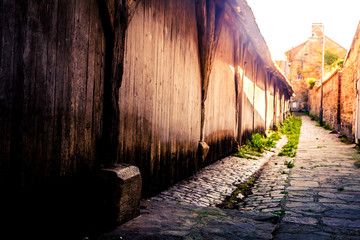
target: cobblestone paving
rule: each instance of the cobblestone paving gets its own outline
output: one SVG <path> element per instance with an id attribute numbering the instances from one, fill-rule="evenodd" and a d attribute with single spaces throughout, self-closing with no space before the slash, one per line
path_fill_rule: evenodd
<path id="1" fill-rule="evenodd" d="M 167 240 L 178 239 L 195 240 L 212 239 L 216 240 L 239 239 L 253 240 L 258 239 L 272 239 L 272 233 L 277 226 L 270 221 L 275 215 L 267 213 L 259 214 L 255 212 L 241 212 L 237 210 L 223 209 L 212 207 L 198 207 L 191 205 L 176 204 L 165 202 L 161 204 L 154 201 L 147 201 L 147 210 L 142 210 L 142 214 L 137 218 L 121 226 L 114 231 L 104 234 L 97 239 L 101 240 L 118 239 L 127 240 L 139 240 L 148 239 Z"/>
<path id="2" fill-rule="evenodd" d="M 184 204 L 191 204 L 197 206 L 214 206 L 222 202 L 226 196 L 231 194 L 236 189 L 236 185 L 245 182 L 266 163 L 275 156 L 276 156 L 286 142 L 286 137 L 284 137 L 278 141 L 276 148 L 260 157 L 256 160 L 242 158 L 231 156 L 224 158 L 205 168 L 200 171 L 192 177 L 175 185 L 169 189 L 150 199 L 152 201 L 170 202 Z"/>
<path id="3" fill-rule="evenodd" d="M 288 191 L 288 198 L 286 202 L 285 214 L 281 222 L 275 238 L 279 240 L 306 239 L 360 239 L 360 169 L 356 166 L 352 155 L 357 154 L 353 144 L 348 145 L 340 142 L 337 134 L 328 134 L 331 132 L 319 127 L 315 127 L 315 122 L 311 121 L 306 115 L 302 117 L 303 122 L 297 156 L 295 159 L 295 166 L 291 171 L 289 178 L 290 186 L 285 189 Z"/>
<path id="4" fill-rule="evenodd" d="M 181 182 L 158 195 L 148 200 L 142 202 L 142 208 L 140 216 L 110 232 L 102 235 L 98 239 L 176 239 L 215 239 L 219 240 L 226 239 L 272 239 L 272 233 L 276 228 L 277 215 L 269 213 L 263 213 L 259 211 L 241 211 L 233 209 L 221 209 L 214 207 L 215 204 L 220 203 L 235 190 L 237 185 L 246 181 L 256 172 L 260 170 L 267 162 L 273 162 L 276 156 L 286 142 L 286 137 L 284 137 L 277 143 L 277 147 L 272 152 L 268 152 L 262 157 L 256 160 L 240 158 L 229 156 L 203 169 L 195 175 L 187 180 Z"/>
<path id="5" fill-rule="evenodd" d="M 286 194 L 285 188 L 288 182 L 288 176 L 290 169 L 283 163 L 291 158 L 285 157 L 273 156 L 270 160 L 263 168 L 260 176 L 255 183 L 252 189 L 252 194 L 248 195 L 240 205 L 238 209 L 248 211 L 270 212 L 274 213 L 281 214 L 283 201 L 285 200 Z"/>
<path id="6" fill-rule="evenodd" d="M 182 182 L 153 198 L 142 203 L 143 208 L 139 217 L 98 238 L 101 239 L 255 239 L 275 239 L 279 240 L 312 239 L 322 240 L 327 239 L 360 240 L 360 170 L 357 166 L 353 156 L 360 156 L 352 145 L 341 143 L 337 135 L 316 126 L 307 116 L 303 116 L 303 124 L 294 168 L 288 169 L 283 163 L 290 158 L 269 155 L 259 160 L 250 160 L 228 157 L 208 167 L 190 179 Z M 221 201 L 234 190 L 236 184 L 247 180 L 251 174 L 258 170 L 263 165 L 261 175 L 256 181 L 251 194 L 242 198 L 238 205 L 238 209 L 220 209 L 212 206 Z M 280 221 L 277 215 L 283 215 Z"/>

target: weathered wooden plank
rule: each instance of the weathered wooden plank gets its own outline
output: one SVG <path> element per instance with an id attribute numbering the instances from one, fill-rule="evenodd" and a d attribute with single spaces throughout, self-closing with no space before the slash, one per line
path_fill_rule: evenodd
<path id="1" fill-rule="evenodd" d="M 160 1 L 159 16 L 158 22 L 161 33 L 159 38 L 160 40 L 160 54 L 159 52 L 160 58 L 158 59 L 159 69 L 159 77 L 160 81 L 158 86 L 158 90 L 159 112 L 158 116 L 159 118 L 159 123 L 158 134 L 160 135 L 159 140 L 159 158 L 158 171 L 162 173 L 162 169 L 165 169 L 166 163 L 166 112 L 166 96 L 167 86 L 166 82 L 167 74 L 167 68 L 163 67 L 167 62 L 166 56 L 167 52 L 167 45 L 166 47 L 167 42 L 165 37 L 166 29 L 166 24 L 165 13 L 166 15 L 165 1 Z M 159 186 L 163 185 L 164 181 L 166 178 L 166 174 L 160 174 L 158 180 Z"/>
<path id="2" fill-rule="evenodd" d="M 202 104 L 201 115 L 202 113 L 201 125 L 200 140 L 203 140 L 204 135 L 203 133 L 204 129 L 205 113 L 205 101 L 207 97 L 208 86 L 213 62 L 222 26 L 223 26 L 223 20 L 224 12 L 222 9 L 220 14 L 215 10 L 217 10 L 215 1 L 197 0 L 196 5 L 197 20 L 198 32 L 199 48 L 201 69 L 202 81 Z"/>
<path id="3" fill-rule="evenodd" d="M 195 3 L 190 1 L 177 1 L 173 6 L 175 13 L 172 20 L 175 25 L 174 33 L 172 34 L 175 41 L 174 76 L 177 80 L 174 85 L 174 92 L 175 96 L 173 110 L 175 110 L 173 115 L 174 141 L 171 147 L 171 153 L 176 166 L 173 167 L 173 172 L 175 177 L 174 181 L 181 179 L 185 176 L 189 175 L 191 171 L 189 161 L 195 161 L 195 158 L 190 160 L 186 155 L 189 150 L 191 141 L 194 141 L 189 134 L 191 131 L 191 126 L 195 123 L 190 120 L 193 114 L 199 111 L 199 108 L 193 107 L 192 103 L 191 88 L 196 88 L 196 82 L 189 84 L 181 84 L 189 81 L 187 79 L 199 79 L 194 76 L 191 65 L 192 58 L 191 53 L 194 44 L 198 44 L 197 39 L 193 40 L 192 36 L 196 33 L 195 25 L 196 27 L 196 14 L 194 11 Z M 188 143 L 184 145 L 184 141 L 188 141 Z M 181 111 L 176 111 L 176 109 L 181 109 Z M 194 51 L 199 52 L 195 48 Z M 199 140 L 199 136 L 195 141 Z"/>
<path id="4" fill-rule="evenodd" d="M 63 103 L 64 87 L 65 80 L 67 72 L 66 62 L 63 60 L 68 58 L 68 42 L 66 34 L 67 32 L 67 26 L 69 19 L 67 12 L 66 1 L 59 1 L 58 4 L 56 24 L 57 35 L 56 48 L 56 57 L 55 76 L 54 99 L 55 99 L 54 106 L 54 122 L 53 129 L 54 127 L 53 157 L 55 172 L 54 176 L 58 176 L 65 173 L 62 170 L 63 163 L 63 158 L 66 157 L 62 150 L 63 139 L 64 135 L 63 131 L 64 127 L 63 125 L 64 113 Z M 61 21 L 61 24 L 58 23 Z"/>
<path id="5" fill-rule="evenodd" d="M 93 86 L 94 88 L 93 93 L 92 130 L 92 139 L 96 148 L 95 150 L 95 166 L 93 167 L 98 167 L 103 159 L 103 152 L 101 155 L 100 149 L 103 149 L 104 140 L 104 136 L 102 135 L 103 127 L 104 93 L 105 71 L 106 67 L 105 57 L 106 51 L 105 47 L 106 41 L 102 24 L 98 21 L 94 21 L 95 25 L 94 32 L 94 45 L 92 48 L 95 54 L 94 57 L 94 67 Z M 100 19 L 98 6 L 95 3 L 93 6 L 93 13 L 90 15 L 95 18 Z"/>
<path id="6" fill-rule="evenodd" d="M 133 41 L 132 46 L 133 55 L 134 55 L 133 61 L 134 61 L 132 69 L 133 97 L 133 106 L 132 104 L 134 118 L 132 122 L 133 128 L 132 141 L 133 143 L 131 147 L 132 158 L 133 164 L 140 165 L 141 163 L 141 151 L 139 147 L 141 146 L 141 138 L 140 134 L 141 128 L 141 121 L 142 117 L 141 110 L 142 96 L 140 95 L 140 91 L 143 86 L 142 69 L 143 62 L 141 56 L 136 56 L 135 53 L 137 51 L 141 51 L 140 45 L 142 41 L 140 40 L 143 35 L 142 31 L 133 31 L 132 37 L 139 40 Z M 137 21 L 133 23 L 141 26 L 142 22 L 142 12 L 136 11 L 133 15 L 132 21 Z"/>
<path id="7" fill-rule="evenodd" d="M 265 89 L 265 117 L 264 122 L 265 128 L 265 132 L 268 132 L 268 100 L 269 102 L 268 97 L 268 85 L 271 77 L 271 73 L 268 72 L 265 79 L 264 78 L 265 83 L 264 81 L 265 87 L 264 85 Z"/>
<path id="8" fill-rule="evenodd" d="M 121 116 L 128 115 L 131 110 L 134 114 L 134 127 L 128 127 L 136 137 L 130 148 L 131 155 L 121 154 L 122 160 L 128 162 L 135 161 L 143 171 L 146 184 L 146 191 L 158 190 L 167 186 L 172 182 L 185 176 L 188 172 L 187 165 L 186 151 L 189 147 L 187 141 L 194 133 L 186 130 L 191 129 L 186 122 L 193 122 L 192 114 L 199 117 L 199 112 L 187 104 L 194 101 L 195 109 L 199 109 L 200 92 L 200 73 L 198 68 L 195 72 L 193 66 L 187 66 L 187 56 L 191 57 L 191 61 L 196 62 L 198 58 L 196 31 L 196 25 L 192 27 L 192 32 L 188 38 L 189 32 L 188 23 L 184 20 L 189 17 L 185 9 L 185 5 L 191 3 L 191 0 L 185 3 L 176 1 L 146 1 L 140 4 L 129 26 L 126 38 L 127 44 L 125 52 L 125 60 L 123 82 L 119 96 L 121 125 L 130 123 Z M 144 160 L 137 152 L 139 147 L 144 148 L 145 156 Z M 195 9 L 192 5 L 192 20 L 195 24 Z M 190 88 L 193 92 L 195 99 L 188 99 Z M 197 74 L 195 78 L 184 69 L 189 69 Z M 136 104 L 122 104 L 132 98 Z M 199 79 L 194 89 L 191 85 L 194 79 Z M 128 41 L 132 41 L 133 47 L 129 48 Z M 199 130 L 195 141 L 197 146 Z M 122 138 L 120 144 L 126 144 Z M 132 105 L 130 109 L 125 105 Z M 138 70 L 141 64 L 142 70 Z M 184 22 L 178 20 L 183 18 Z"/>
<path id="9" fill-rule="evenodd" d="M 136 157 L 138 164 L 136 165 L 146 166 L 146 152 L 144 146 L 144 142 L 146 141 L 145 122 L 146 122 L 145 115 L 145 108 L 143 102 L 147 93 L 145 88 L 147 87 L 144 76 L 144 65 L 145 61 L 144 59 L 144 55 L 140 55 L 137 59 L 136 64 L 137 62 L 137 68 L 138 70 L 136 74 L 141 78 L 140 84 L 136 87 L 137 103 L 138 101 L 137 108 L 137 112 L 139 117 L 137 120 L 137 144 L 135 149 Z M 144 30 L 137 33 L 139 40 L 135 47 L 137 51 L 144 52 Z M 133 15 L 132 20 L 137 13 L 139 18 L 138 23 L 143 30 L 144 28 L 144 9 L 139 9 L 139 4 L 136 11 Z"/>
<path id="10" fill-rule="evenodd" d="M 272 74 L 269 80 L 269 88 L 268 86 L 269 91 L 268 96 L 269 96 L 268 107 L 268 126 L 271 130 L 273 128 L 274 112 L 273 107 L 274 109 L 274 103 L 273 105 L 274 99 L 274 90 L 273 77 Z"/>
<path id="11" fill-rule="evenodd" d="M 198 56 L 199 50 L 197 31 L 196 20 L 196 7 L 194 2 L 190 0 L 191 4 L 188 4 L 189 8 L 188 12 L 192 14 L 183 13 L 186 20 L 192 19 L 193 24 L 186 24 L 184 21 L 185 31 L 191 33 L 189 47 L 189 59 L 186 64 L 188 69 L 189 76 L 185 79 L 192 79 L 191 84 L 189 87 L 189 93 L 188 97 L 189 101 L 189 117 L 188 122 L 189 126 L 188 130 L 191 134 L 190 133 L 189 139 L 191 143 L 188 147 L 187 158 L 189 163 L 188 166 L 189 167 L 188 174 L 193 173 L 199 169 L 197 154 L 198 144 L 198 140 L 200 140 L 200 133 L 201 111 L 194 111 L 191 109 L 201 109 L 201 92 L 197 89 L 201 89 L 201 81 L 200 64 L 200 60 Z"/>
<path id="12" fill-rule="evenodd" d="M 152 23 L 153 15 L 155 11 L 152 1 L 144 1 L 139 5 L 139 9 L 142 9 L 144 13 L 144 22 L 143 24 L 144 30 L 144 78 L 146 87 L 145 102 L 145 120 L 146 118 L 145 127 L 146 137 L 143 145 L 146 150 L 146 165 L 142 168 L 144 168 L 147 175 L 148 176 L 144 176 L 145 181 L 149 181 L 149 177 L 153 175 L 154 165 L 155 141 L 154 143 L 155 125 L 154 117 L 155 115 L 155 90 L 155 80 L 156 82 L 155 73 L 156 68 L 152 65 L 155 61 L 155 51 L 154 26 Z"/>
<path id="13" fill-rule="evenodd" d="M 58 64 L 57 73 L 57 80 L 56 93 L 57 97 L 56 101 L 57 117 L 58 115 L 57 126 L 58 133 L 57 136 L 61 136 L 61 140 L 58 139 L 60 150 L 58 154 L 60 162 L 59 171 L 60 177 L 69 174 L 70 176 L 73 171 L 73 164 L 75 159 L 73 157 L 74 148 L 72 143 L 74 139 L 74 134 L 70 132 L 74 125 L 73 111 L 72 111 L 74 102 L 71 95 L 71 85 L 73 77 L 72 72 L 72 63 L 73 65 L 71 54 L 73 43 L 73 36 L 75 17 L 74 11 L 75 7 L 70 0 L 67 1 L 59 1 L 58 10 L 59 8 L 58 21 L 62 23 L 58 25 L 58 41 L 57 66 Z"/>
<path id="14" fill-rule="evenodd" d="M 161 146 L 160 142 L 162 137 L 160 136 L 161 132 L 160 126 L 161 122 L 161 93 L 160 89 L 161 79 L 161 64 L 162 48 L 163 44 L 161 30 L 162 30 L 160 26 L 163 26 L 163 22 L 161 22 L 161 14 L 163 17 L 163 11 L 160 10 L 161 6 L 161 1 L 154 1 L 154 10 L 156 11 L 151 23 L 155 25 L 154 34 L 154 42 L 159 43 L 156 46 L 156 50 L 155 54 L 156 54 L 155 62 L 156 66 L 155 79 L 156 83 L 155 100 L 155 108 L 154 121 L 155 125 L 154 130 L 154 139 L 153 139 L 155 146 L 155 151 L 153 160 L 154 172 L 154 179 L 153 184 L 157 184 L 157 185 L 161 184 L 161 179 L 160 181 L 161 176 L 159 176 L 160 172 L 160 168 Z"/>
<path id="15" fill-rule="evenodd" d="M 92 168 L 94 164 L 95 158 L 96 143 L 96 139 L 93 134 L 93 129 L 95 124 L 94 113 L 95 109 L 94 108 L 95 94 L 96 88 L 95 90 L 96 81 L 100 80 L 100 75 L 96 70 L 95 62 L 96 50 L 96 45 L 97 31 L 96 26 L 99 21 L 97 5 L 97 2 L 92 0 L 89 4 L 88 21 L 88 37 L 87 48 L 86 71 L 86 83 L 85 108 L 85 143 L 86 143 L 84 151 L 85 151 L 85 158 L 87 161 L 87 168 Z"/>
<path id="16" fill-rule="evenodd" d="M 81 1 L 76 1 L 75 17 L 75 21 L 73 39 L 73 50 L 72 48 L 73 68 L 72 95 L 74 103 L 73 106 L 74 121 L 73 132 L 74 147 L 75 167 L 77 172 L 80 172 L 87 168 L 86 166 L 89 159 L 87 159 L 86 146 L 88 144 L 86 141 L 86 135 L 90 136 L 90 131 L 86 124 L 86 113 L 87 101 L 86 97 L 87 85 L 88 66 L 89 36 L 89 23 L 90 7 L 89 2 L 80 0 Z"/>
<path id="17" fill-rule="evenodd" d="M 239 96 L 240 100 L 239 115 L 240 113 L 239 122 L 239 143 L 241 146 L 244 132 L 244 117 L 245 113 L 244 108 L 245 99 L 244 88 L 244 82 L 246 62 L 246 52 L 247 54 L 245 40 L 244 40 L 241 35 L 240 40 L 240 45 L 241 49 L 240 56 L 241 56 L 240 61 L 240 67 L 242 72 L 241 74 L 240 85 L 239 90 L 240 88 L 240 94 L 239 92 L 240 98 Z"/>
<path id="18" fill-rule="evenodd" d="M 26 19 L 26 23 L 20 23 L 22 24 L 26 24 L 26 35 L 23 39 L 19 39 L 18 44 L 25 44 L 25 48 L 23 54 L 23 59 L 17 61 L 23 61 L 25 66 L 24 70 L 25 72 L 23 80 L 23 91 L 24 97 L 23 108 L 19 109 L 23 114 L 22 120 L 23 126 L 23 139 L 24 143 L 23 150 L 24 155 L 29 157 L 23 158 L 23 165 L 19 167 L 19 171 L 24 168 L 29 169 L 29 172 L 34 172 L 36 166 L 37 152 L 36 146 L 37 134 L 36 115 L 41 115 L 41 110 L 36 108 L 37 88 L 37 69 L 41 67 L 41 62 L 37 58 L 37 54 L 40 49 L 40 42 L 38 42 L 38 33 L 40 26 L 38 16 L 38 1 L 28 1 L 28 5 L 24 16 Z M 24 177 L 26 182 L 34 183 L 34 176 L 30 176 L 26 174 Z"/>
<path id="19" fill-rule="evenodd" d="M 99 165 L 103 162 L 104 156 L 103 157 L 104 145 L 102 144 L 106 143 L 103 133 L 104 133 L 104 95 L 105 76 L 109 76 L 104 72 L 109 69 L 108 63 L 105 58 L 106 53 L 106 45 L 105 32 L 103 26 L 99 20 L 96 24 L 95 32 L 96 30 L 95 47 L 95 58 L 94 65 L 95 72 L 94 81 L 94 97 L 93 104 L 94 102 L 93 121 L 93 129 L 92 133 L 93 139 L 96 145 L 96 155 L 95 159 L 96 161 L 95 167 L 99 167 Z M 99 10 L 97 6 L 95 11 L 97 18 L 100 19 Z"/>
<path id="20" fill-rule="evenodd" d="M 45 8 L 40 12 L 44 12 L 45 17 L 43 17 L 42 21 L 46 27 L 45 31 L 46 37 L 47 46 L 46 79 L 47 97 L 48 97 L 46 105 L 47 109 L 46 111 L 48 115 L 47 122 L 46 139 L 43 140 L 47 142 L 47 150 L 46 155 L 44 161 L 45 161 L 44 165 L 45 177 L 56 176 L 56 165 L 54 159 L 54 150 L 55 146 L 54 144 L 55 132 L 54 125 L 56 120 L 55 111 L 55 102 L 56 70 L 57 58 L 56 60 L 57 48 L 57 8 L 58 4 L 57 1 L 52 1 L 45 4 L 41 4 L 41 8 Z"/>
<path id="21" fill-rule="evenodd" d="M 235 138 L 238 144 L 241 141 L 239 137 L 240 136 L 239 131 L 239 127 L 240 123 L 239 122 L 241 114 L 239 110 L 240 102 L 240 96 L 239 98 L 241 76 L 240 65 L 240 56 L 241 52 L 240 45 L 240 38 L 239 33 L 235 33 L 233 34 L 234 42 L 234 69 L 235 95 L 236 103 L 235 130 Z"/>
<path id="22" fill-rule="evenodd" d="M 136 134 L 137 132 L 137 121 L 138 117 L 137 110 L 138 101 L 136 94 L 136 88 L 138 83 L 137 78 L 138 65 L 137 64 L 137 57 L 135 53 L 137 49 L 136 50 L 136 45 L 139 41 L 131 41 L 127 42 L 129 49 L 128 49 L 130 56 L 130 62 L 131 66 L 129 70 L 130 85 L 128 90 L 130 96 L 128 104 L 128 110 L 127 129 L 126 127 L 127 132 L 126 137 L 127 147 L 126 159 L 128 159 L 128 163 L 135 164 L 135 149 L 137 138 Z M 130 37 L 130 39 L 137 39 L 138 33 L 135 29 L 128 29 L 128 34 Z"/>
<path id="23" fill-rule="evenodd" d="M 55 177 L 61 175 L 70 175 L 75 173 L 75 163 L 81 163 L 79 160 L 87 158 L 85 154 L 87 141 L 84 137 L 84 129 L 87 129 L 83 121 L 86 117 L 85 110 L 87 100 L 85 98 L 87 90 L 84 75 L 88 66 L 86 60 L 89 49 L 86 39 L 88 25 L 90 5 L 85 1 L 78 1 L 76 6 L 73 1 L 30 1 L 1 1 L 1 18 L 8 18 L 1 22 L 1 35 L 0 39 L 1 59 L 1 77 L 0 92 L 0 104 L 2 113 L 8 112 L 6 120 L 1 113 L 2 124 L 7 130 L 0 129 L 5 150 L 1 152 L 1 169 L 6 169 L 6 173 L 1 176 L 12 175 L 14 179 L 14 184 L 28 186 L 39 183 L 48 177 Z M 75 11 L 83 17 L 78 23 L 75 22 Z M 79 27 L 75 33 L 74 24 L 86 24 Z M 91 160 L 81 164 L 91 167 Z M 75 46 L 75 42 L 79 44 L 83 41 L 83 47 Z M 73 62 L 74 56 L 78 57 L 78 62 Z M 89 101 L 94 96 L 91 92 Z M 90 111 L 90 125 L 92 116 Z M 3 7 L 7 9 L 5 14 Z M 3 69 L 7 71 L 5 76 Z M 81 146 L 81 142 L 86 145 Z"/>
<path id="24" fill-rule="evenodd" d="M 234 59 L 234 41 L 232 31 L 228 26 L 223 26 L 213 64 L 213 69 L 210 77 L 208 97 L 205 107 L 206 114 L 205 119 L 205 141 L 209 144 L 210 148 L 209 156 L 207 158 L 206 163 L 216 160 L 220 156 L 221 152 L 229 152 L 233 150 L 234 145 L 236 109 L 235 82 Z"/>
<path id="25" fill-rule="evenodd" d="M 136 106 L 135 95 L 135 84 L 136 78 L 135 73 L 137 69 L 135 67 L 135 57 L 136 59 L 135 50 L 136 52 L 135 45 L 136 41 L 132 41 L 126 40 L 126 44 L 127 48 L 124 51 L 128 51 L 130 68 L 129 69 L 129 85 L 125 88 L 129 95 L 130 96 L 127 101 L 127 118 L 125 121 L 125 157 L 129 163 L 134 164 L 134 149 L 133 147 L 136 140 L 136 119 L 137 115 L 134 111 L 134 106 Z M 127 35 L 132 39 L 136 39 L 136 30 L 128 28 Z"/>
<path id="26" fill-rule="evenodd" d="M 252 132 L 256 131 L 255 130 L 255 111 L 256 111 L 255 107 L 256 91 L 257 73 L 258 67 L 257 63 L 257 59 L 256 59 L 252 62 L 253 66 L 252 70 L 253 82 L 253 99 L 251 99 L 252 101 Z"/>
<path id="27" fill-rule="evenodd" d="M 1 146 L 0 157 L 0 182 L 2 186 L 6 180 L 11 177 L 11 156 L 13 155 L 11 152 L 11 140 L 14 133 L 12 133 L 12 121 L 15 125 L 16 122 L 11 119 L 13 111 L 13 105 L 14 83 L 13 73 L 14 71 L 14 57 L 13 53 L 14 49 L 14 44 L 15 6 L 15 2 L 10 0 L 4 0 L 0 2 L 0 15 L 1 19 L 0 24 L 0 72 L 0 114 L 0 135 L 1 135 L 0 142 Z"/>
<path id="28" fill-rule="evenodd" d="M 52 129 L 52 116 L 51 112 L 52 100 L 52 92 L 47 79 L 47 63 L 49 57 L 47 53 L 47 39 L 49 28 L 50 28 L 49 23 L 50 16 L 46 16 L 47 7 L 45 2 L 38 2 L 38 8 L 35 16 L 31 16 L 37 21 L 37 30 L 36 28 L 34 39 L 37 43 L 37 49 L 35 54 L 33 53 L 36 64 L 34 84 L 34 104 L 33 109 L 36 114 L 30 112 L 28 113 L 34 115 L 34 138 L 33 161 L 34 170 L 32 174 L 33 182 L 38 183 L 44 179 L 46 170 L 45 165 L 47 161 L 47 153 L 51 147 L 51 141 L 48 140 L 49 136 L 48 134 Z"/>
<path id="29" fill-rule="evenodd" d="M 165 99 L 164 104 L 164 124 L 166 135 L 165 133 L 164 139 L 166 142 L 164 157 L 165 157 L 164 162 L 165 171 L 169 173 L 164 176 L 163 181 L 172 182 L 176 178 L 175 173 L 176 158 L 172 157 L 176 154 L 176 133 L 174 128 L 176 128 L 176 124 L 174 121 L 174 110 L 176 102 L 176 82 L 181 75 L 175 75 L 175 69 L 174 60 L 177 56 L 177 51 L 180 47 L 176 45 L 177 41 L 176 37 L 177 33 L 178 23 L 174 22 L 173 18 L 177 16 L 177 12 L 175 6 L 177 2 L 171 1 L 165 1 L 164 4 L 164 9 L 166 9 L 164 15 L 164 34 L 165 52 L 164 59 L 168 62 L 168 66 L 164 72 L 164 79 L 165 85 L 167 85 L 168 91 L 164 88 Z M 166 76 L 167 76 L 169 83 L 166 84 Z"/>

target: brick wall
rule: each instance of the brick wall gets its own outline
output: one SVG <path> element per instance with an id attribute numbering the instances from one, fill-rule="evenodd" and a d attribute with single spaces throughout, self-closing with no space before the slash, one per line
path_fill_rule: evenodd
<path id="1" fill-rule="evenodd" d="M 360 34 L 360 22 L 356 32 L 350 49 L 343 68 L 341 80 L 341 91 L 340 98 L 341 106 L 340 104 L 341 112 L 341 123 L 342 133 L 349 137 L 354 138 L 354 136 L 359 134 L 355 134 L 356 128 L 356 110 L 357 102 L 356 91 L 356 87 L 359 83 L 359 74 L 360 42 L 359 38 Z"/>
<path id="2" fill-rule="evenodd" d="M 309 90 L 309 102 L 310 114 L 319 116 L 320 102 L 320 90 L 319 90 L 315 87 L 311 90 Z"/>
<path id="3" fill-rule="evenodd" d="M 353 65 L 349 63 L 344 68 L 342 72 L 341 84 L 340 105 L 340 115 L 341 133 L 348 137 L 353 138 L 354 132 L 353 126 L 355 125 L 355 118 L 354 114 L 356 105 L 355 102 L 356 100 L 354 84 L 355 84 L 353 74 L 355 69 Z"/>
<path id="4" fill-rule="evenodd" d="M 340 72 L 337 69 L 330 77 L 324 81 L 323 86 L 323 121 L 334 129 L 338 130 L 338 92 Z M 320 106 L 321 90 L 321 86 L 317 86 L 310 90 L 309 99 L 310 113 L 319 116 L 320 114 Z"/>
<path id="5" fill-rule="evenodd" d="M 338 113 L 338 92 L 339 78 L 340 74 L 337 70 L 332 76 L 328 78 L 328 80 L 323 86 L 323 121 L 327 124 L 328 124 L 334 129 L 338 129 L 338 123 L 337 119 Z"/>
<path id="6" fill-rule="evenodd" d="M 359 25 L 352 44 L 343 67 L 342 69 L 336 72 L 326 80 L 323 85 L 323 118 L 326 124 L 328 124 L 334 129 L 338 130 L 342 134 L 350 138 L 359 137 L 360 129 L 360 124 L 356 124 L 356 122 L 360 122 L 357 111 L 357 102 L 356 87 L 357 85 L 359 90 L 359 76 L 360 42 L 359 38 L 360 32 L 360 23 Z M 314 114 L 319 115 L 320 111 L 320 95 L 321 90 L 320 86 L 316 86 L 313 90 L 310 90 L 309 97 L 310 114 Z M 356 134 L 356 128 L 358 129 Z"/>

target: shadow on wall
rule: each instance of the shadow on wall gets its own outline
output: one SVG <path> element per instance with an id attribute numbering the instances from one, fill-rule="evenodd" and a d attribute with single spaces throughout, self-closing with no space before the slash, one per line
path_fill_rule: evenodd
<path id="1" fill-rule="evenodd" d="M 150 196 L 195 173 L 202 164 L 198 162 L 197 154 L 198 140 L 189 141 L 186 137 L 185 133 L 179 128 L 173 128 L 167 132 L 159 126 L 154 126 L 155 124 L 142 117 L 136 115 L 124 113 L 121 117 L 126 125 L 122 129 L 119 152 L 119 158 L 121 162 L 128 163 L 139 167 L 143 180 L 143 197 Z"/>
<path id="2" fill-rule="evenodd" d="M 244 124 L 243 122 L 242 140 L 243 144 L 247 140 L 251 138 L 252 134 L 256 132 L 263 134 L 265 133 L 265 119 L 263 118 L 263 114 L 260 114 L 257 110 L 253 108 L 253 104 L 251 102 L 248 97 L 245 97 L 244 108 L 247 109 L 246 113 L 250 113 L 243 116 Z"/>
<path id="3" fill-rule="evenodd" d="M 224 157 L 236 151 L 237 147 L 237 145 L 234 134 L 234 130 L 224 130 L 222 131 L 218 131 L 214 133 L 210 134 L 205 137 L 205 142 L 209 145 L 210 149 L 208 154 L 204 162 L 200 163 L 200 166 L 203 167 L 212 163 L 223 157 Z"/>

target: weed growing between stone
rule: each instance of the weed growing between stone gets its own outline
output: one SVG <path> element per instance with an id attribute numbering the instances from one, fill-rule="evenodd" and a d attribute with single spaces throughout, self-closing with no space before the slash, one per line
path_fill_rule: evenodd
<path id="1" fill-rule="evenodd" d="M 286 160 L 284 163 L 284 165 L 285 165 L 289 168 L 293 168 L 294 166 L 294 164 L 292 160 L 288 160 L 290 161 Z"/>
<path id="2" fill-rule="evenodd" d="M 312 121 L 319 121 L 319 116 L 315 114 L 309 114 L 309 118 L 310 117 Z"/>
<path id="3" fill-rule="evenodd" d="M 237 196 L 242 196 L 246 197 L 253 192 L 251 190 L 254 185 L 255 181 L 259 178 L 261 174 L 261 169 L 253 174 L 249 180 L 243 183 L 238 185 L 236 189 L 231 195 L 227 197 L 223 203 L 221 204 L 216 205 L 216 206 L 221 208 L 232 209 L 236 208 L 237 204 L 241 202 L 243 200 Z"/>
<path id="4" fill-rule="evenodd" d="M 294 157 L 296 156 L 296 152 L 297 146 L 299 142 L 300 131 L 302 123 L 301 118 L 302 117 L 298 116 L 293 115 L 284 121 L 282 126 L 280 127 L 280 131 L 281 133 L 286 135 L 288 139 L 288 140 L 287 144 L 283 147 L 281 151 L 278 155 L 281 156 L 285 156 Z"/>
<path id="5" fill-rule="evenodd" d="M 360 147 L 359 145 L 355 145 L 357 146 L 355 147 L 357 151 L 358 152 L 353 153 L 352 156 L 354 160 L 356 160 L 355 164 L 354 165 L 358 168 L 360 168 Z"/>
<path id="6" fill-rule="evenodd" d="M 315 114 L 308 114 L 312 121 L 316 121 L 317 122 L 315 126 L 322 127 L 326 130 L 328 130 L 333 131 L 330 133 L 336 133 L 338 132 L 334 131 L 330 125 L 325 123 L 321 126 L 319 122 L 319 116 Z"/>
<path id="7" fill-rule="evenodd" d="M 279 210 L 281 211 L 274 211 L 270 213 L 272 213 L 280 217 L 285 215 L 286 214 L 284 210 Z"/>
<path id="8" fill-rule="evenodd" d="M 351 139 L 344 135 L 342 135 L 338 137 L 342 140 L 340 141 L 343 142 L 347 144 L 353 144 L 354 143 L 354 139 Z"/>
<path id="9" fill-rule="evenodd" d="M 323 127 L 325 130 L 329 130 L 332 131 L 332 130 L 331 126 L 327 124 L 323 124 L 323 126 L 320 125 L 320 123 L 316 123 L 315 126 L 319 127 Z"/>
<path id="10" fill-rule="evenodd" d="M 257 159 L 253 156 L 261 157 L 265 150 L 272 150 L 270 149 L 276 147 L 276 142 L 281 139 L 281 135 L 279 131 L 272 131 L 266 139 L 264 135 L 258 133 L 252 134 L 251 139 L 246 142 L 246 144 L 242 145 L 239 151 L 237 153 L 233 154 L 238 157 L 250 159 Z"/>
<path id="11" fill-rule="evenodd" d="M 326 124 L 324 124 L 323 127 L 325 130 L 329 130 L 332 131 L 332 129 L 330 125 Z"/>

